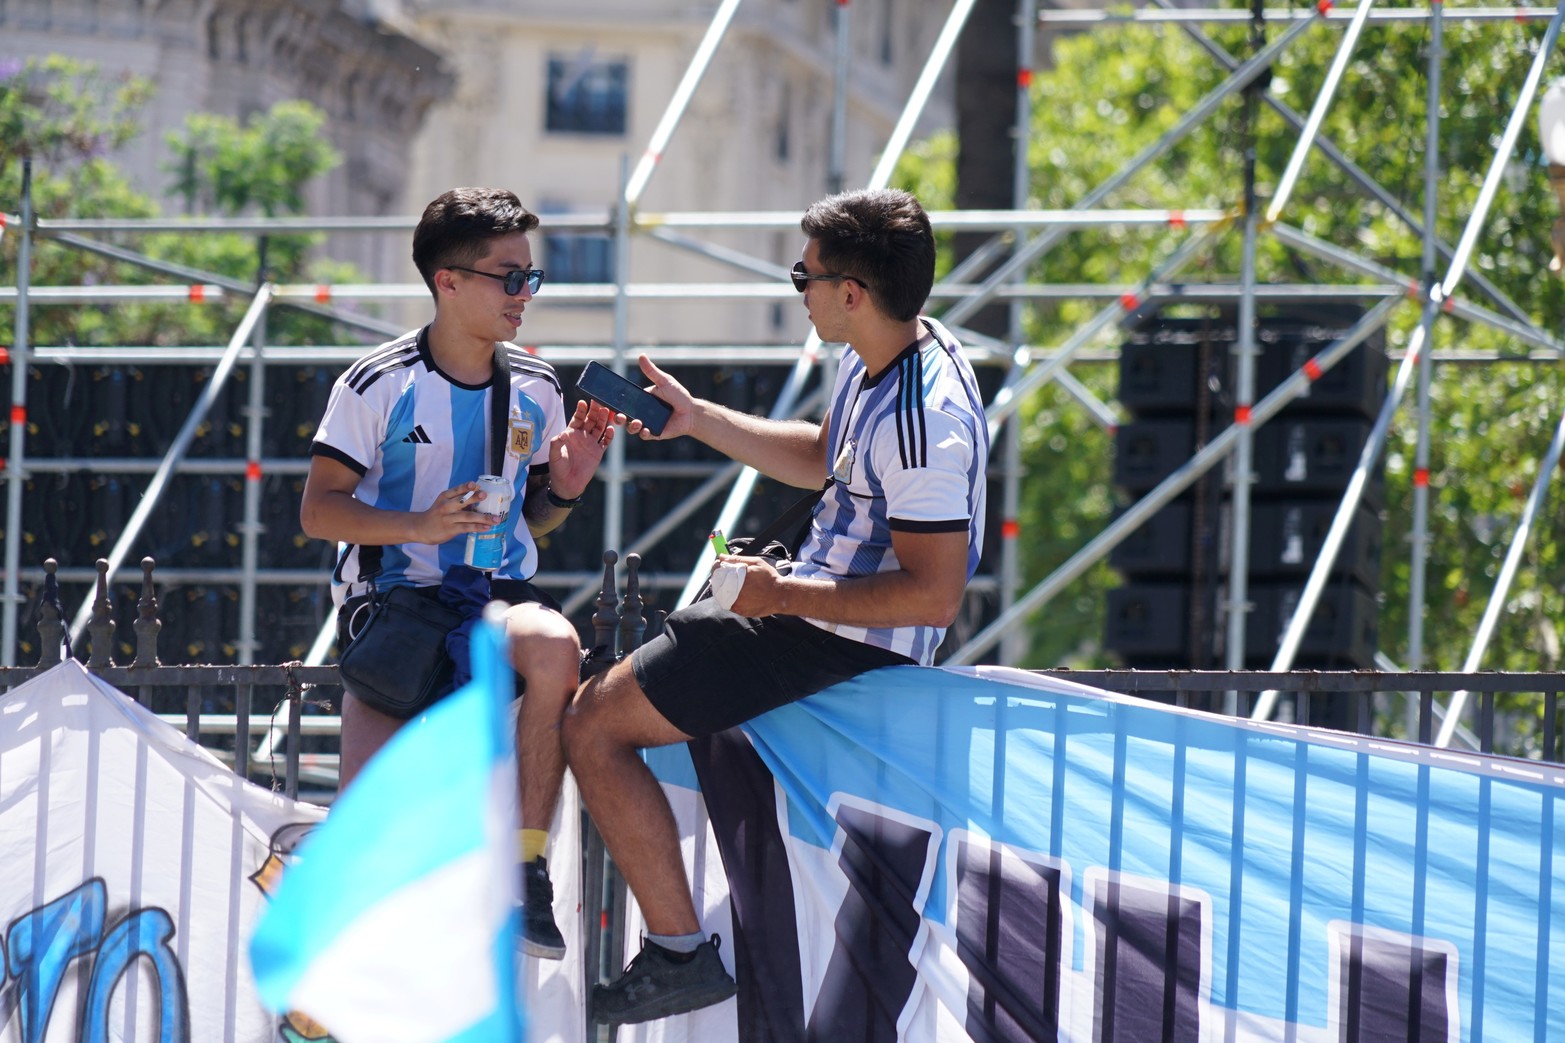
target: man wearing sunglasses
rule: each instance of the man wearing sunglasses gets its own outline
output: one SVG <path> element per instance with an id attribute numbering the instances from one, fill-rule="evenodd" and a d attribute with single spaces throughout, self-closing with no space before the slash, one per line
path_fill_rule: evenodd
<path id="1" fill-rule="evenodd" d="M 338 653 L 360 632 L 373 590 L 408 585 L 431 597 L 451 593 L 460 582 L 469 602 L 493 597 L 511 603 L 506 619 L 509 654 L 525 693 L 517 722 L 525 947 L 531 955 L 560 960 L 565 946 L 552 914 L 553 896 L 544 851 L 565 771 L 559 721 L 579 679 L 580 648 L 576 631 L 549 596 L 528 582 L 538 569 L 536 538 L 559 526 L 582 498 L 614 433 L 609 410 L 583 401 L 569 414 L 553 367 L 510 344 L 545 274 L 533 266 L 528 234 L 540 224 L 510 191 L 462 187 L 431 201 L 414 232 L 412 256 L 435 301 L 433 321 L 369 352 L 337 379 L 316 436 L 300 512 L 305 533 L 341 544 L 331 589 L 338 608 Z M 344 691 L 340 780 L 343 787 L 404 722 L 365 693 Z M 487 582 L 463 564 L 467 536 L 490 528 L 496 517 L 481 512 L 479 476 L 492 471 L 495 433 L 504 441 L 500 475 L 511 487 L 512 509 L 505 514 L 502 558 Z"/>
<path id="2" fill-rule="evenodd" d="M 822 422 L 764 420 L 697 398 L 643 355 L 640 362 L 652 392 L 673 408 L 660 437 L 691 436 L 783 483 L 817 489 L 830 478 L 790 572 L 782 575 L 763 558 L 721 555 L 719 564 L 742 570 L 743 580 L 729 610 L 710 597 L 672 613 L 660 635 L 582 687 L 565 719 L 567 756 L 585 803 L 643 911 L 648 933 L 640 953 L 617 982 L 593 989 L 593 1017 L 612 1024 L 645 1021 L 721 1002 L 737 990 L 719 955 L 717 938 L 704 938 L 684 872 L 675 820 L 657 781 L 637 751 L 711 735 L 879 666 L 931 663 L 980 558 L 984 525 L 988 427 L 973 371 L 948 330 L 919 313 L 934 282 L 935 246 L 928 217 L 913 196 L 901 191 L 861 191 L 826 198 L 809 208 L 800 224 L 808 240 L 790 276 L 822 341 L 845 344 L 828 412 Z M 653 437 L 633 419 L 626 432 Z"/>

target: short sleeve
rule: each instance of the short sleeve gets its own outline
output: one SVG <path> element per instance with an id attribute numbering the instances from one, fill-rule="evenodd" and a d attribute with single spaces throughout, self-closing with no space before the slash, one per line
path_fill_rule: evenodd
<path id="1" fill-rule="evenodd" d="M 952 414 L 925 409 L 911 426 L 905 417 L 891 416 L 883 420 L 873 439 L 873 463 L 885 496 L 888 524 L 893 531 L 932 532 L 967 531 L 971 519 L 969 501 L 975 442 L 970 429 Z"/>
<path id="2" fill-rule="evenodd" d="M 367 398 L 339 379 L 332 391 L 311 448 L 311 454 L 336 459 L 362 477 L 375 462 L 384 433 L 385 420 Z"/>

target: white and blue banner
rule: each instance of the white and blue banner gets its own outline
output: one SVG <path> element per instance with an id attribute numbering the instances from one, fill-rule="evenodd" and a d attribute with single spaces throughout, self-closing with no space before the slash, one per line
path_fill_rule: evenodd
<path id="1" fill-rule="evenodd" d="M 297 1012 L 274 1017 L 258 1001 L 243 944 L 264 908 L 282 856 L 321 819 L 323 811 L 239 779 L 226 764 L 72 659 L 0 695 L 0 1043 L 330 1043 L 327 1032 Z"/>
<path id="2" fill-rule="evenodd" d="M 1560 857 L 1565 771 L 1562 766 L 1454 752 L 1307 728 L 1236 720 L 1146 703 L 1015 670 L 899 668 L 877 671 L 702 742 L 649 754 L 680 819 L 699 906 L 741 986 L 736 1000 L 690 1016 L 619 1030 L 624 1040 L 890 1041 L 1565 1040 L 1565 858 Z"/>

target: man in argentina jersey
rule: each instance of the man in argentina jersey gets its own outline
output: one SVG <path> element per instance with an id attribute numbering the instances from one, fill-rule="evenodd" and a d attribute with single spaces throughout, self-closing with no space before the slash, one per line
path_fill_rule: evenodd
<path id="1" fill-rule="evenodd" d="M 658 637 L 582 687 L 565 719 L 566 751 L 585 803 L 644 912 L 647 934 L 641 951 L 617 982 L 593 989 L 593 1016 L 610 1025 L 645 1021 L 722 1002 L 737 988 L 719 954 L 720 938 L 704 939 L 683 867 L 674 817 L 638 750 L 708 736 L 879 666 L 931 663 L 980 559 L 984 526 L 988 428 L 973 372 L 948 330 L 919 314 L 934 281 L 935 247 L 928 216 L 906 192 L 883 190 L 834 195 L 811 206 L 800 224 L 808 240 L 790 276 L 822 341 L 847 344 L 824 422 L 764 420 L 698 399 L 643 355 L 640 365 L 654 393 L 673 408 L 661 437 L 690 436 L 784 483 L 817 490 L 830 477 L 792 571 L 782 575 L 763 558 L 720 555 L 719 567 L 743 572 L 731 609 L 708 597 L 671 614 Z M 627 421 L 626 432 L 650 438 L 638 420 Z"/>
<path id="2" fill-rule="evenodd" d="M 510 658 L 525 687 L 517 728 L 522 828 L 518 840 L 525 895 L 524 942 L 530 954 L 559 960 L 565 948 L 552 914 L 552 890 L 544 854 L 565 771 L 559 721 L 579 679 L 580 648 L 575 628 L 529 580 L 538 569 L 536 538 L 556 528 L 579 503 L 615 433 L 608 409 L 582 401 L 569 416 L 553 367 L 510 345 L 544 274 L 533 266 L 528 235 L 540 222 L 509 191 L 468 187 L 447 192 L 428 205 L 413 235 L 413 259 L 435 300 L 431 324 L 382 345 L 348 368 L 335 384 L 315 439 L 300 512 L 306 534 L 340 543 L 332 587 L 339 614 L 339 651 L 348 645 L 367 616 L 371 589 L 409 585 L 433 597 L 451 567 L 462 565 L 467 535 L 489 528 L 493 517 L 473 511 L 478 476 L 491 472 L 492 395 L 503 394 L 503 478 L 511 490 L 503 557 L 490 582 L 493 597 L 512 603 L 505 617 Z M 404 722 L 357 693 L 344 691 L 340 783 L 343 787 Z"/>

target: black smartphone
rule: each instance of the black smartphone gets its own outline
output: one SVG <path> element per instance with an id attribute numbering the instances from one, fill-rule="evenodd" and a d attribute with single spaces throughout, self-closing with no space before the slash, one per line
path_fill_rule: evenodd
<path id="1" fill-rule="evenodd" d="M 671 407 L 633 382 L 596 362 L 589 362 L 578 379 L 576 386 L 583 394 L 617 412 L 641 421 L 645 428 L 654 435 L 660 435 L 672 413 Z"/>

